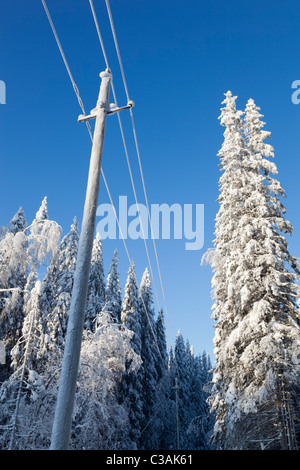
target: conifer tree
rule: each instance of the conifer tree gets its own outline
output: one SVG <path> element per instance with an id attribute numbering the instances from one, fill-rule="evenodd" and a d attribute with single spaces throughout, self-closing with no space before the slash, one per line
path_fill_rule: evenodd
<path id="1" fill-rule="evenodd" d="M 205 440 L 206 444 L 209 449 L 214 449 L 211 438 L 213 432 L 215 421 L 215 415 L 211 412 L 209 404 L 209 397 L 211 394 L 212 386 L 213 370 L 209 354 L 204 351 L 199 360 L 201 364 L 201 370 L 202 386 L 203 394 L 204 398 L 203 411 L 205 418 L 203 422 L 203 431 L 205 435 Z"/>
<path id="2" fill-rule="evenodd" d="M 214 422 L 207 403 L 208 391 L 211 389 L 210 384 L 211 378 L 208 373 L 207 366 L 210 358 L 204 353 L 205 359 L 203 363 L 203 355 L 195 356 L 191 347 L 191 368 L 190 391 L 190 421 L 187 432 L 189 439 L 189 448 L 200 450 L 211 450 L 210 439 Z"/>
<path id="3" fill-rule="evenodd" d="M 174 387 L 174 377 L 168 368 L 168 356 L 166 335 L 165 330 L 164 316 L 162 308 L 158 313 L 155 323 L 155 332 L 158 347 L 154 347 L 157 382 L 156 388 L 157 396 L 156 404 L 154 408 L 153 431 L 157 437 L 156 442 L 157 448 L 162 449 L 168 449 L 172 446 L 174 446 L 174 430 L 176 427 L 176 412 L 175 408 L 173 387 Z"/>
<path id="4" fill-rule="evenodd" d="M 215 250 L 212 255 L 214 296 L 215 300 L 213 317 L 216 321 L 215 347 L 216 359 L 212 400 L 212 410 L 216 412 L 215 440 L 221 448 L 293 448 L 295 432 L 288 423 L 295 423 L 295 412 L 291 395 L 296 386 L 299 375 L 299 367 L 295 362 L 296 352 L 299 347 L 299 322 L 296 311 L 296 276 L 299 272 L 296 261 L 289 253 L 285 234 L 291 234 L 292 226 L 284 217 L 285 210 L 280 200 L 284 193 L 279 182 L 270 175 L 278 173 L 275 164 L 268 161 L 265 157 L 273 157 L 273 148 L 263 142 L 271 134 L 261 130 L 264 125 L 260 120 L 259 110 L 251 99 L 247 104 L 245 122 L 241 118 L 243 113 L 236 110 L 235 98 L 228 91 L 221 114 L 221 123 L 225 128 L 223 145 L 219 153 L 223 174 L 220 180 L 220 208 L 216 222 Z M 289 403 L 289 413 L 284 409 L 286 401 Z"/>
<path id="5" fill-rule="evenodd" d="M 16 214 L 14 216 L 9 223 L 8 227 L 10 232 L 14 234 L 18 232 L 22 232 L 26 229 L 27 225 L 25 214 L 22 207 L 20 207 Z"/>
<path id="6" fill-rule="evenodd" d="M 97 232 L 93 245 L 91 264 L 89 276 L 88 295 L 86 313 L 86 318 L 85 322 L 86 328 L 92 331 L 95 331 L 96 323 L 96 319 L 102 310 L 104 306 L 105 302 L 105 288 L 106 290 L 104 275 L 104 268 L 102 246 L 101 239 L 99 233 Z"/>
<path id="7" fill-rule="evenodd" d="M 189 385 L 191 377 L 190 377 L 188 369 L 188 358 L 186 349 L 186 345 L 183 336 L 179 330 L 176 337 L 175 346 L 175 353 L 177 370 L 178 386 L 178 404 L 179 424 L 180 436 L 179 441 L 180 449 L 188 449 L 189 445 L 188 440 L 187 431 L 189 423 L 189 414 L 188 410 L 189 402 Z"/>
<path id="8" fill-rule="evenodd" d="M 130 373 L 131 365 L 127 360 L 126 369 L 122 381 L 120 389 L 120 399 L 128 410 L 130 423 L 130 439 L 138 446 L 139 442 L 139 438 L 141 431 L 141 424 L 144 420 L 142 396 L 143 384 L 143 364 L 135 374 Z M 139 308 L 138 287 L 136 279 L 135 268 L 134 262 L 131 261 L 126 282 L 122 307 L 121 320 L 123 325 L 129 329 L 132 333 L 131 346 L 136 354 L 141 358 L 141 327 L 139 315 Z"/>
<path id="9" fill-rule="evenodd" d="M 27 224 L 21 207 L 10 222 L 7 229 L 6 233 L 0 241 L 0 339 L 6 343 L 7 364 L 9 364 L 10 358 L 10 351 L 20 337 L 23 319 L 23 304 L 24 290 L 28 273 L 28 266 L 29 266 L 27 253 L 28 247 L 28 241 L 25 231 Z"/>
<path id="10" fill-rule="evenodd" d="M 40 207 L 36 214 L 35 220 L 39 222 L 44 220 L 48 220 L 49 219 L 48 214 L 48 209 L 47 196 L 45 196 L 44 199 L 43 199 Z"/>
<path id="11" fill-rule="evenodd" d="M 176 373 L 176 365 L 174 357 L 173 349 L 171 345 L 169 348 L 168 359 L 168 370 L 173 377 L 175 377 Z"/>
<path id="12" fill-rule="evenodd" d="M 35 445 L 40 445 L 43 440 L 43 435 L 47 428 L 45 419 L 46 411 L 43 401 L 50 370 L 49 361 L 45 361 L 43 357 L 44 341 L 40 318 L 41 314 L 39 301 L 41 292 L 41 283 L 37 278 L 36 274 L 31 273 L 26 286 L 24 309 L 25 314 L 21 338 L 11 351 L 13 373 L 3 384 L 0 391 L 0 398 L 2 410 L 1 422 L 6 421 L 9 425 L 6 432 L 1 437 L 1 448 L 18 449 L 31 449 Z M 42 421 L 39 412 L 42 408 L 44 421 Z"/>
<path id="13" fill-rule="evenodd" d="M 35 218 L 30 226 L 26 230 L 28 234 L 28 259 L 31 265 L 37 268 L 48 261 L 49 263 L 57 251 L 61 233 L 61 229 L 55 221 L 49 219 L 48 210 L 47 197 L 44 197 L 40 207 L 36 214 Z"/>
<path id="14" fill-rule="evenodd" d="M 165 329 L 164 317 L 162 309 L 161 309 L 158 314 L 155 324 L 155 330 L 158 348 L 154 349 L 156 353 L 156 366 L 158 381 L 163 378 L 168 368 L 168 360 L 167 343 Z"/>
<path id="15" fill-rule="evenodd" d="M 132 344 L 135 351 L 138 355 L 141 355 L 141 327 L 139 315 L 139 290 L 136 279 L 135 270 L 135 265 L 132 259 L 129 269 L 126 283 L 124 292 L 124 296 L 122 304 L 122 309 L 121 318 L 122 324 L 126 326 L 130 330 L 134 333 L 132 340 Z"/>
<path id="16" fill-rule="evenodd" d="M 50 311 L 48 317 L 47 326 L 49 333 L 51 343 L 54 348 L 58 347 L 63 348 L 67 328 L 67 324 L 74 278 L 75 271 L 79 237 L 78 228 L 78 223 L 75 217 L 69 233 L 64 236 L 60 244 L 58 255 L 48 269 L 47 277 L 52 285 L 45 283 L 44 286 L 50 296 Z"/>
<path id="17" fill-rule="evenodd" d="M 47 206 L 47 200 L 45 197 L 31 225 L 28 228 L 22 208 L 21 207 L 17 213 L 10 222 L 4 235 L 0 242 L 0 338 L 5 341 L 7 357 L 7 365 L 9 365 L 10 359 L 10 351 L 16 344 L 21 334 L 24 313 L 23 309 L 25 288 L 28 278 L 44 263 L 53 256 L 57 248 L 60 235 L 60 228 L 54 221 L 50 221 L 48 217 Z"/>
<path id="18" fill-rule="evenodd" d="M 155 335 L 154 330 L 155 326 L 154 317 L 154 308 L 151 281 L 148 269 L 146 269 L 142 277 L 139 292 L 139 312 L 141 324 L 141 357 L 143 365 L 143 388 L 142 392 L 143 410 L 144 417 L 143 428 L 147 425 L 147 429 L 143 433 L 141 439 L 141 448 L 148 449 L 155 448 L 155 437 L 151 431 L 151 425 L 149 425 L 149 421 L 154 411 L 156 400 L 156 392 L 157 374 L 155 366 L 155 349 L 157 346 L 155 343 Z"/>
<path id="19" fill-rule="evenodd" d="M 104 310 L 109 313 L 116 323 L 120 323 L 121 319 L 121 315 L 122 303 L 120 283 L 119 279 L 118 264 L 118 254 L 117 249 L 115 249 L 110 268 L 107 280 L 106 293 L 106 300 Z"/>

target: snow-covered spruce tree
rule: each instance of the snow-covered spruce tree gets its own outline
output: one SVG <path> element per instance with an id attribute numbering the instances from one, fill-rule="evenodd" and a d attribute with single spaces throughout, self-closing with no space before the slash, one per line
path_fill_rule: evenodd
<path id="1" fill-rule="evenodd" d="M 189 442 L 188 438 L 187 431 L 190 421 L 189 408 L 190 402 L 189 389 L 191 377 L 189 373 L 188 366 L 188 358 L 185 341 L 180 331 L 179 330 L 176 336 L 175 347 L 175 354 L 177 371 L 178 385 L 178 404 L 179 424 L 180 434 L 179 443 L 180 449 L 189 449 Z"/>
<path id="2" fill-rule="evenodd" d="M 39 221 L 48 220 L 48 207 L 47 196 L 45 196 L 44 199 L 43 199 L 40 207 L 36 214 L 35 221 Z"/>
<path id="3" fill-rule="evenodd" d="M 40 310 L 39 305 L 41 290 L 41 282 L 37 280 L 37 275 L 36 271 L 32 270 L 27 279 L 24 291 L 24 318 L 22 326 L 22 334 L 20 339 L 11 351 L 12 361 L 12 367 L 15 371 L 20 368 L 23 363 L 25 351 L 27 347 L 27 364 L 29 361 L 36 364 L 36 356 L 38 349 L 36 346 L 36 342 L 39 336 L 35 330 L 40 326 Z M 35 331 L 34 335 L 30 334 Z"/>
<path id="4" fill-rule="evenodd" d="M 155 359 L 156 355 L 155 348 L 157 348 L 155 341 L 155 331 L 154 308 L 151 281 L 147 267 L 142 277 L 139 292 L 139 313 L 141 325 L 141 357 L 143 365 L 143 383 L 142 396 L 144 420 L 142 423 L 142 428 L 143 432 L 140 439 L 140 449 L 152 449 L 156 448 L 156 437 L 151 431 L 151 425 L 150 420 L 153 414 L 156 401 L 156 395 L 157 373 L 155 365 Z"/>
<path id="5" fill-rule="evenodd" d="M 26 382 L 29 389 L 28 374 L 30 367 L 28 365 L 30 356 L 33 349 L 35 349 L 35 335 L 33 334 L 37 320 L 38 304 L 38 300 L 40 289 L 40 283 L 37 283 L 36 288 L 33 288 L 29 295 L 29 282 L 27 285 L 27 292 L 25 296 L 25 317 L 23 325 L 21 341 L 16 344 L 12 351 L 12 367 L 15 371 L 2 385 L 0 392 L 1 414 L 1 421 L 4 431 L 1 435 L 1 448 L 11 449 L 18 448 L 18 444 L 15 444 L 17 428 L 21 429 L 20 436 L 24 431 L 22 423 L 19 423 L 19 411 L 22 407 L 28 394 L 26 388 Z M 36 274 L 32 276 L 32 282 L 36 281 Z"/>
<path id="6" fill-rule="evenodd" d="M 203 394 L 200 382 L 201 380 L 200 372 L 196 367 L 196 363 L 193 346 L 190 346 L 189 340 L 187 338 L 186 343 L 186 375 L 188 378 L 186 394 L 186 422 L 187 426 L 186 430 L 188 443 L 188 449 L 196 449 L 198 446 L 198 439 L 193 427 L 192 426 L 193 421 L 194 423 L 195 418 L 202 415 L 201 407 Z"/>
<path id="7" fill-rule="evenodd" d="M 78 222 L 75 216 L 69 233 L 65 235 L 60 243 L 58 252 L 56 258 L 54 258 L 47 271 L 43 286 L 49 296 L 49 305 L 48 303 L 49 313 L 47 316 L 47 326 L 49 337 L 49 345 L 53 350 L 57 347 L 63 349 L 66 332 L 75 270 L 78 246 L 79 234 Z M 45 303 L 48 300 L 44 298 Z"/>
<path id="8" fill-rule="evenodd" d="M 277 173 L 276 165 L 265 159 L 273 156 L 273 148 L 263 142 L 270 134 L 262 130 L 264 124 L 259 120 L 261 116 L 253 101 L 249 100 L 246 110 L 245 125 L 241 117 L 243 113 L 236 110 L 235 99 L 229 91 L 226 96 L 220 118 L 225 128 L 223 145 L 219 153 L 223 174 L 220 179 L 220 209 L 216 219 L 215 248 L 211 258 L 214 274 L 213 280 L 214 296 L 213 317 L 216 322 L 215 346 L 216 362 L 213 392 L 211 399 L 212 410 L 216 412 L 214 439 L 220 448 L 230 449 L 295 448 L 295 412 L 293 395 L 299 381 L 299 363 L 297 358 L 300 344 L 299 325 L 296 309 L 296 276 L 299 272 L 296 261 L 289 253 L 285 234 L 292 234 L 292 225 L 284 219 L 285 210 L 279 198 L 284 195 L 280 183 L 271 176 Z"/>
<path id="9" fill-rule="evenodd" d="M 45 197 L 42 202 L 40 207 L 36 214 L 35 218 L 30 226 L 25 229 L 27 235 L 28 245 L 27 253 L 28 273 L 29 271 L 28 278 L 30 278 L 41 265 L 46 266 L 48 265 L 45 277 L 43 281 L 40 299 L 41 320 L 43 323 L 43 331 L 46 332 L 46 324 L 47 316 L 50 311 L 50 296 L 52 301 L 54 294 L 55 284 L 53 281 L 54 278 L 49 279 L 49 270 L 52 274 L 52 267 L 59 254 L 58 252 L 60 247 L 60 238 L 62 230 L 55 221 L 49 220 L 48 213 L 47 197 Z M 46 284 L 48 289 L 44 289 Z M 52 297 L 50 295 L 50 289 L 52 293 Z"/>
<path id="10" fill-rule="evenodd" d="M 155 423 L 155 431 L 157 430 L 157 437 L 158 449 L 164 450 L 171 449 L 176 449 L 177 441 L 177 424 L 176 401 L 175 387 L 176 365 L 172 346 L 170 346 L 168 351 L 167 370 L 162 369 L 163 375 L 159 381 L 157 387 L 157 392 L 158 398 L 156 402 L 154 415 Z M 159 321 L 159 316 L 156 321 L 156 326 Z"/>
<path id="11" fill-rule="evenodd" d="M 55 256 L 58 247 L 61 234 L 61 229 L 55 221 L 49 219 L 48 210 L 47 197 L 44 197 L 40 207 L 31 225 L 27 227 L 26 232 L 28 235 L 28 259 L 31 265 L 33 265 L 36 269 L 47 262 L 50 262 L 53 256 Z"/>
<path id="12" fill-rule="evenodd" d="M 99 233 L 97 233 L 93 244 L 92 256 L 89 277 L 88 295 L 87 302 L 85 325 L 86 328 L 94 332 L 96 325 L 96 319 L 102 310 L 104 306 L 105 302 L 105 292 L 106 288 L 105 284 L 104 271 L 103 255 L 101 239 Z"/>
<path id="13" fill-rule="evenodd" d="M 104 310 L 109 313 L 116 322 L 120 323 L 121 319 L 121 315 L 122 303 L 120 283 L 119 279 L 118 264 L 118 254 L 117 249 L 115 249 L 110 268 L 107 280 L 106 293 L 106 299 L 105 303 Z"/>
<path id="14" fill-rule="evenodd" d="M 157 400 L 154 408 L 153 431 L 157 437 L 157 449 L 168 449 L 172 446 L 174 446 L 174 429 L 176 429 L 176 415 L 173 390 L 174 384 L 174 378 L 168 368 L 168 358 L 167 343 L 165 329 L 164 315 L 162 309 L 158 313 L 155 323 L 155 331 L 158 348 L 154 347 L 155 359 L 155 364 L 157 376 L 157 383 L 156 387 L 157 393 Z M 170 436 L 170 430 L 171 432 L 171 439 Z"/>
<path id="15" fill-rule="evenodd" d="M 27 225 L 23 210 L 20 208 L 6 228 L 4 237 L 0 240 L 0 340 L 5 342 L 7 358 L 7 364 L 9 364 L 10 358 L 10 351 L 20 337 L 23 319 L 23 301 L 24 289 L 28 272 L 28 259 L 27 255 L 28 243 L 25 231 Z"/>
<path id="16" fill-rule="evenodd" d="M 16 343 L 21 333 L 23 317 L 23 302 L 24 290 L 27 278 L 31 272 L 38 268 L 53 256 L 58 246 L 58 242 L 60 237 L 60 227 L 53 221 L 49 220 L 47 210 L 47 200 L 45 197 L 31 225 L 27 228 L 23 210 L 20 209 L 10 222 L 4 235 L 0 242 L 0 320 L 0 339 L 5 341 L 6 346 L 6 350 L 9 355 L 11 349 Z"/>
<path id="17" fill-rule="evenodd" d="M 162 308 L 158 313 L 157 318 L 155 322 L 155 331 L 157 340 L 158 348 L 155 349 L 156 355 L 156 367 L 158 380 L 163 378 L 168 368 L 168 359 L 167 342 L 166 337 L 164 317 Z"/>
<path id="18" fill-rule="evenodd" d="M 214 447 L 211 442 L 211 438 L 213 431 L 215 422 L 215 418 L 214 413 L 211 412 L 210 409 L 208 397 L 211 395 L 213 374 L 213 370 L 209 354 L 204 351 L 199 358 L 201 362 L 201 366 L 202 388 L 204 395 L 204 415 L 206 416 L 206 420 L 203 423 L 204 430 L 206 437 L 206 442 L 212 450 Z"/>
<path id="19" fill-rule="evenodd" d="M 119 396 L 120 401 L 128 410 L 130 425 L 129 435 L 132 442 L 138 447 L 139 437 L 141 430 L 141 424 L 144 420 L 143 410 L 142 393 L 143 388 L 142 384 L 143 378 L 143 364 L 135 373 L 131 373 L 131 364 L 127 361 L 125 371 L 120 385 Z M 136 279 L 135 268 L 134 262 L 132 261 L 129 268 L 124 294 L 121 317 L 122 324 L 132 332 L 131 346 L 136 354 L 141 357 L 141 327 L 139 315 L 139 301 L 138 296 L 139 290 Z"/>
<path id="20" fill-rule="evenodd" d="M 138 308 L 139 308 L 139 289 L 137 284 L 135 270 L 135 266 L 134 261 L 131 261 L 126 282 L 123 299 L 122 306 L 121 318 L 122 324 L 126 326 L 130 330 L 134 333 L 132 340 L 132 344 L 135 351 L 139 356 L 141 353 L 141 327 Z"/>
<path id="21" fill-rule="evenodd" d="M 1 435 L 1 448 L 24 450 L 48 448 L 50 441 L 51 426 L 54 410 L 54 404 L 57 391 L 56 384 L 58 377 L 57 358 L 52 356 L 46 360 L 44 356 L 45 342 L 45 336 L 42 330 L 40 303 L 41 289 L 41 281 L 34 282 L 36 277 L 32 272 L 27 280 L 24 302 L 24 310 L 25 314 L 21 338 L 12 350 L 12 374 L 2 385 L 0 392 L 1 408 L 1 422 L 4 426 L 4 431 Z"/>
<path id="22" fill-rule="evenodd" d="M 8 227 L 9 231 L 15 234 L 18 232 L 22 232 L 26 229 L 27 225 L 27 223 L 24 211 L 22 207 L 20 207 L 16 214 L 14 216 L 9 223 Z"/>
<path id="23" fill-rule="evenodd" d="M 206 366 L 209 364 L 209 358 L 206 354 L 195 356 L 193 352 L 193 348 L 191 348 L 191 353 L 190 357 L 191 363 L 190 396 L 190 422 L 187 431 L 190 449 L 203 450 L 209 450 L 212 448 L 210 444 L 210 438 L 213 428 L 213 416 L 211 415 L 207 401 L 208 393 L 211 387 L 210 386 L 211 378 Z"/>

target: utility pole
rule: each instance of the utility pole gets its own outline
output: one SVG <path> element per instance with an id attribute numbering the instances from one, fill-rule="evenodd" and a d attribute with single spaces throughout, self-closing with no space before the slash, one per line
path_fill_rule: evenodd
<path id="1" fill-rule="evenodd" d="M 96 108 L 92 110 L 89 116 L 79 116 L 78 121 L 81 122 L 89 119 L 96 118 L 91 155 L 85 203 L 77 256 L 76 268 L 70 306 L 66 339 L 61 374 L 51 438 L 51 450 L 67 450 L 70 436 L 77 378 L 81 347 L 88 289 L 88 283 L 92 250 L 95 228 L 96 213 L 99 193 L 100 176 L 107 114 L 111 114 L 120 110 L 133 107 L 134 103 L 130 101 L 127 106 L 120 108 L 115 107 L 111 111 L 109 104 L 109 95 L 112 76 L 110 70 L 99 73 L 102 80 Z"/>

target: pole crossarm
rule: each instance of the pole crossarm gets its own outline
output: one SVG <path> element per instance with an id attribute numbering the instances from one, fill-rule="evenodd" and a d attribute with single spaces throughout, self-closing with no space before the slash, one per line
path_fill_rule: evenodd
<path id="1" fill-rule="evenodd" d="M 109 104 L 108 108 L 107 108 L 106 112 L 108 115 L 116 113 L 120 111 L 133 108 L 136 104 L 131 100 L 129 100 L 127 105 L 122 107 L 118 107 L 114 104 Z M 99 108 L 95 107 L 90 113 L 90 115 L 84 115 L 82 114 L 78 116 L 78 122 L 83 122 L 97 117 L 97 109 Z M 103 105 L 101 102 L 100 106 L 103 107 Z"/>

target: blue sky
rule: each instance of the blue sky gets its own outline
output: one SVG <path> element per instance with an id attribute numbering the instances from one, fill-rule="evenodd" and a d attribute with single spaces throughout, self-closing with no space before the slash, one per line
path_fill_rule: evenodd
<path id="1" fill-rule="evenodd" d="M 212 355 L 213 325 L 211 318 L 211 268 L 200 266 L 202 255 L 212 244 L 217 205 L 219 172 L 217 153 L 223 141 L 223 130 L 218 121 L 223 94 L 228 90 L 238 96 L 237 107 L 243 110 L 250 97 L 260 106 L 267 124 L 265 129 L 271 131 L 279 179 L 288 196 L 284 202 L 287 209 L 287 217 L 294 225 L 294 235 L 289 241 L 291 252 L 300 257 L 299 182 L 299 140 L 300 106 L 292 103 L 292 81 L 299 79 L 300 5 L 298 1 L 195 0 L 110 0 L 130 95 L 136 104 L 134 114 L 149 203 L 205 204 L 205 244 L 201 251 L 185 251 L 185 240 L 156 240 L 169 316 L 167 327 L 174 341 L 178 329 L 194 345 L 196 352 L 208 351 Z M 48 197 L 49 216 L 60 224 L 66 234 L 75 215 L 81 223 L 91 145 L 85 125 L 76 121 L 81 112 L 41 3 L 37 0 L 15 0 L 1 4 L 0 31 L 0 79 L 6 82 L 6 105 L 0 105 L 0 205 L 0 225 L 6 225 L 19 207 L 23 207 L 30 223 L 44 196 Z M 95 106 L 100 83 L 99 74 L 105 67 L 88 0 L 47 0 L 48 6 L 87 112 Z M 110 116 L 107 123 L 103 160 L 103 167 L 116 207 L 120 195 L 127 195 L 129 205 L 135 203 L 116 115 Z M 93 0 L 112 73 L 119 106 L 127 103 L 115 51 L 104 0 Z M 122 112 L 122 120 L 139 201 L 144 204 L 144 199 L 132 131 L 128 112 Z M 121 284 L 124 288 L 128 266 L 128 260 L 121 240 L 105 240 L 103 244 L 106 273 L 115 247 L 119 250 Z M 139 280 L 148 263 L 143 241 L 128 240 L 128 249 L 135 262 Z M 109 202 L 103 182 L 98 203 Z M 156 265 L 150 239 L 148 243 L 153 269 Z M 155 281 L 163 305 L 158 274 L 155 268 Z"/>

